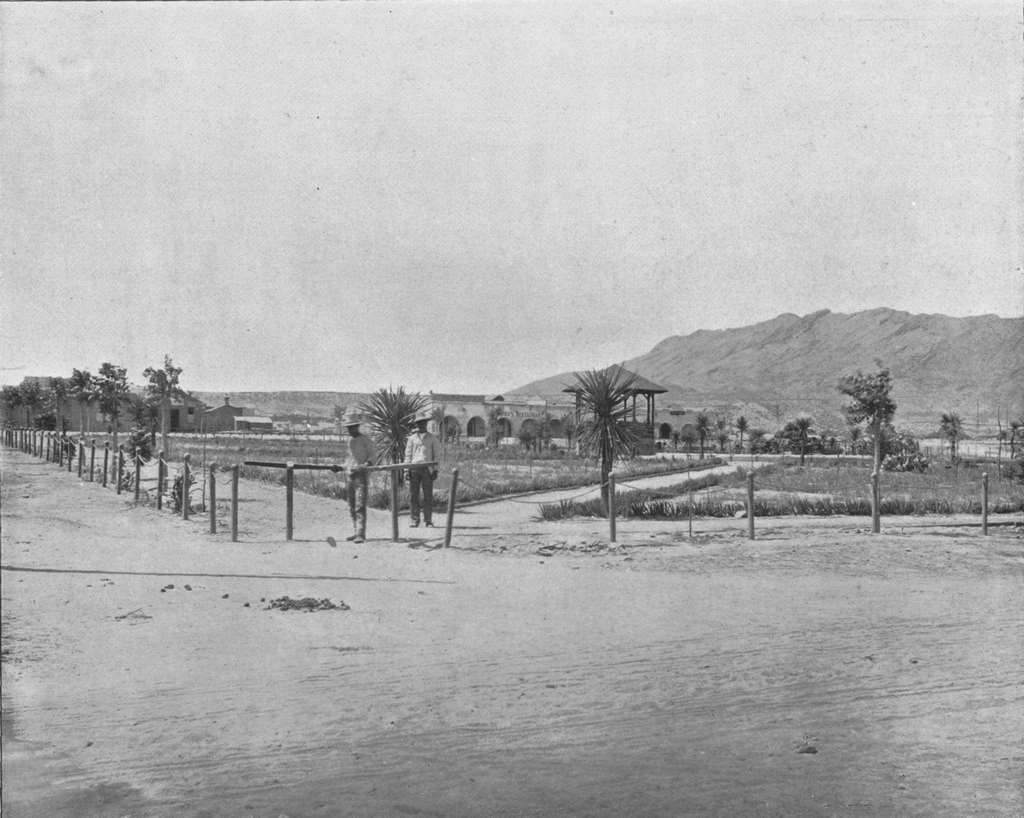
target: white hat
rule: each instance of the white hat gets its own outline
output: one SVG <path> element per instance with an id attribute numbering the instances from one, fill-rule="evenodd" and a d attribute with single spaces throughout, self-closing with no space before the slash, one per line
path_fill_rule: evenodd
<path id="1" fill-rule="evenodd" d="M 346 411 L 342 421 L 344 426 L 349 427 L 360 425 L 363 421 L 362 415 L 354 408 Z"/>
<path id="2" fill-rule="evenodd" d="M 429 421 L 432 419 L 432 411 L 425 409 L 423 409 L 415 414 L 414 422 Z"/>

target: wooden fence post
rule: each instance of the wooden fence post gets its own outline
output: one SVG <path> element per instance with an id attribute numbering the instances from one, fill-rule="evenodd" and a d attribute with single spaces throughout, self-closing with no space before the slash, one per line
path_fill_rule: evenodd
<path id="1" fill-rule="evenodd" d="M 750 540 L 755 540 L 754 503 L 754 474 L 751 472 L 747 477 L 747 505 L 748 527 L 748 536 Z"/>
<path id="2" fill-rule="evenodd" d="M 210 534 L 217 534 L 216 513 L 216 463 L 211 463 L 209 470 L 209 518 Z"/>
<path id="3" fill-rule="evenodd" d="M 456 493 L 457 489 L 459 472 L 458 468 L 454 468 L 452 472 L 452 482 L 449 493 L 444 544 L 445 548 L 449 547 L 451 539 L 456 501 Z"/>
<path id="4" fill-rule="evenodd" d="M 116 456 L 116 494 L 121 494 L 122 489 L 122 485 L 124 462 L 124 455 L 123 446 L 119 444 Z"/>
<path id="5" fill-rule="evenodd" d="M 95 453 L 96 449 L 96 440 L 92 438 L 90 451 L 89 470 L 89 474 L 88 478 L 89 482 L 94 482 Z"/>
<path id="6" fill-rule="evenodd" d="M 609 472 L 608 477 L 608 512 L 610 532 L 610 543 L 614 544 L 617 542 L 616 533 L 616 508 L 615 485 L 615 477 L 614 472 Z"/>
<path id="7" fill-rule="evenodd" d="M 188 520 L 190 511 L 190 484 L 191 480 L 190 467 L 190 454 L 186 453 L 183 459 L 182 486 L 181 491 L 181 501 L 182 505 L 181 510 L 182 519 Z"/>
<path id="8" fill-rule="evenodd" d="M 399 494 L 399 470 L 393 468 L 390 472 L 391 506 L 392 532 L 392 542 L 398 542 L 399 538 L 398 506 Z"/>
<path id="9" fill-rule="evenodd" d="M 110 442 L 106 441 L 104 445 L 103 473 L 102 484 L 103 488 L 107 487 L 108 479 L 108 467 L 110 451 Z"/>
<path id="10" fill-rule="evenodd" d="M 987 472 L 982 474 L 982 534 L 987 537 L 988 534 L 989 476 Z"/>
<path id="11" fill-rule="evenodd" d="M 164 490 L 165 472 L 164 452 L 162 450 L 158 452 L 157 493 L 156 504 L 157 510 L 162 510 L 162 502 Z"/>
<path id="12" fill-rule="evenodd" d="M 57 460 L 59 468 L 63 468 L 64 462 L 64 449 L 65 449 L 63 437 L 58 434 L 57 441 Z"/>
<path id="13" fill-rule="evenodd" d="M 239 472 L 239 467 L 236 463 L 232 468 L 231 493 L 231 536 L 232 542 L 237 542 L 238 538 L 238 494 Z"/>
<path id="14" fill-rule="evenodd" d="M 293 538 L 294 491 L 294 463 L 288 462 L 286 465 L 285 480 L 286 496 L 286 540 L 290 542 Z"/>
<path id="15" fill-rule="evenodd" d="M 141 495 L 141 457 L 137 451 L 134 455 L 134 500 L 137 504 Z"/>
<path id="16" fill-rule="evenodd" d="M 85 451 L 84 440 L 80 439 L 78 443 L 78 454 L 77 473 L 79 478 L 81 478 L 83 473 L 83 466 L 85 458 Z"/>
<path id="17" fill-rule="evenodd" d="M 871 500 L 872 522 L 872 533 L 880 533 L 880 503 L 879 480 L 879 472 L 873 471 L 871 475 Z"/>

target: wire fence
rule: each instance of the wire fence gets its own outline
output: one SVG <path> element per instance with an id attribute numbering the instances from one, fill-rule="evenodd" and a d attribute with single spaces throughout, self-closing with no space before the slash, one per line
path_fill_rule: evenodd
<path id="1" fill-rule="evenodd" d="M 126 451 L 124 446 L 113 447 L 106 441 L 101 449 L 64 433 L 8 426 L 3 431 L 4 444 L 42 459 L 70 472 L 76 469 L 80 479 L 112 488 L 117 494 L 130 494 L 136 503 L 155 504 L 158 510 L 166 508 L 188 520 L 192 513 L 209 513 L 210 533 L 217 533 L 217 466 L 213 463 L 194 469 L 187 453 L 181 463 L 169 463 L 162 452 L 149 458 L 139 451 Z M 608 517 L 610 542 L 616 542 L 617 502 L 607 502 L 606 494 L 617 498 L 619 489 L 641 495 L 644 504 L 678 500 L 682 494 L 689 495 L 688 503 L 671 502 L 673 514 L 688 514 L 692 531 L 696 492 L 705 492 L 709 497 L 721 477 L 715 473 L 699 473 L 665 488 L 641 486 L 634 482 L 618 481 L 614 471 L 607 479 L 563 497 L 551 498 L 571 489 L 545 489 L 525 495 L 494 496 L 463 505 L 485 502 L 508 502 L 541 508 L 545 520 L 574 516 L 581 499 L 600 494 L 601 513 Z M 809 513 L 871 513 L 874 533 L 879 533 L 881 513 L 901 513 L 899 502 L 884 500 L 878 486 L 879 475 L 872 472 L 870 498 L 865 509 L 840 511 L 838 506 L 809 506 Z M 251 465 L 286 469 L 286 539 L 292 539 L 294 472 L 296 468 L 340 471 L 340 467 L 324 464 L 310 464 L 246 462 Z M 754 516 L 775 516 L 771 506 L 755 500 L 754 472 L 746 474 L 746 498 L 742 501 L 731 500 L 728 508 L 739 507 L 748 521 L 750 539 L 755 538 Z M 399 476 L 410 464 L 392 464 L 373 468 L 389 475 L 394 540 L 398 540 Z M 238 486 L 240 465 L 230 466 L 231 540 L 238 540 Z M 982 533 L 988 535 L 989 484 L 987 472 L 982 477 L 981 498 L 971 502 L 969 511 L 980 513 Z M 459 481 L 458 468 L 454 469 L 449 493 L 445 545 L 449 543 Z M 489 493 L 486 487 L 463 481 L 463 485 L 482 494 Z M 559 517 L 546 517 L 543 512 L 555 505 L 559 511 Z M 936 507 L 938 513 L 957 513 L 955 508 Z"/>

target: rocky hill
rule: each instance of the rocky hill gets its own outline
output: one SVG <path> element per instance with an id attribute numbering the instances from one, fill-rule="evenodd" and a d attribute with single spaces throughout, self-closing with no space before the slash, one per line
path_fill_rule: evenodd
<path id="1" fill-rule="evenodd" d="M 994 425 L 998 409 L 1005 421 L 1008 411 L 1019 417 L 1024 411 L 1024 318 L 1006 319 L 991 315 L 958 318 L 939 315 L 919 315 L 883 308 L 841 315 L 825 310 L 804 316 L 784 314 L 771 320 L 744 327 L 668 337 L 644 355 L 623 362 L 626 367 L 670 389 L 660 400 L 695 408 L 735 407 L 761 417 L 766 424 L 806 411 L 822 424 L 839 422 L 842 397 L 835 388 L 843 374 L 877 369 L 876 359 L 891 370 L 894 380 L 894 396 L 898 404 L 897 424 L 921 431 L 936 428 L 941 412 L 958 411 L 969 431 Z M 565 373 L 508 390 L 542 395 L 557 394 L 573 375 Z"/>

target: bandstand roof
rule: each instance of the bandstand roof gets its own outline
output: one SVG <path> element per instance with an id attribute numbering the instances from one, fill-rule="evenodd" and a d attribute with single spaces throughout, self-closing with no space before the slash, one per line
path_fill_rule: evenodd
<path id="1" fill-rule="evenodd" d="M 626 376 L 633 376 L 634 382 L 629 391 L 632 394 L 641 394 L 650 395 L 666 393 L 668 389 L 638 374 L 624 368 L 620 368 Z M 563 389 L 562 392 L 573 394 L 581 391 L 578 387 L 570 386 Z"/>

